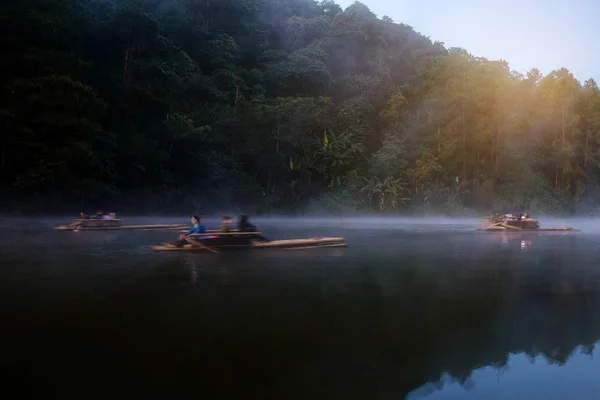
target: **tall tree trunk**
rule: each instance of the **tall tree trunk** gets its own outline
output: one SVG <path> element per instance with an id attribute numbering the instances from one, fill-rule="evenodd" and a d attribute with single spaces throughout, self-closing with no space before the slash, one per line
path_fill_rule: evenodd
<path id="1" fill-rule="evenodd" d="M 275 159 L 277 159 L 279 153 L 280 147 L 280 120 L 279 117 L 277 121 L 276 140 L 276 144 L 275 155 L 276 153 Z M 269 180 L 271 183 L 272 187 L 271 189 L 273 194 L 274 190 L 275 185 L 272 183 L 271 172 L 271 168 L 269 168 Z"/>
<path id="2" fill-rule="evenodd" d="M 5 146 L 2 146 L 2 149 L 0 157 L 0 164 L 1 178 L 0 182 L 2 182 L 4 181 L 5 169 L 6 157 Z"/>
<path id="3" fill-rule="evenodd" d="M 462 132 L 463 158 L 462 171 L 463 181 L 466 181 L 467 162 L 466 129 L 465 110 L 466 104 L 466 71 L 464 71 L 463 74 L 462 97 Z"/>
<path id="4" fill-rule="evenodd" d="M 478 151 L 477 156 L 476 175 L 474 180 L 475 182 L 475 188 L 479 188 L 480 180 L 480 154 Z"/>
<path id="5" fill-rule="evenodd" d="M 212 21 L 212 20 L 209 15 L 209 17 L 206 18 L 205 33 L 208 34 L 209 34 Z M 206 9 L 208 13 L 209 11 L 211 6 L 211 2 L 208 0 L 206 2 Z"/>
<path id="6" fill-rule="evenodd" d="M 127 84 L 129 71 L 129 64 L 131 51 L 130 47 L 128 47 L 125 52 L 124 59 L 123 73 L 122 80 L 123 89 L 126 89 L 125 88 Z"/>
<path id="7" fill-rule="evenodd" d="M 280 122 L 279 118 L 277 123 L 276 138 L 276 150 L 275 154 L 278 155 L 280 146 Z"/>
<path id="8" fill-rule="evenodd" d="M 233 116 L 235 122 L 236 114 L 236 107 L 238 102 L 239 94 L 239 87 L 236 87 L 236 91 L 235 96 L 233 108 Z M 232 143 L 231 148 L 232 156 L 235 156 L 235 128 L 232 132 L 232 137 L 231 139 Z"/>
<path id="9" fill-rule="evenodd" d="M 566 128 L 566 108 L 564 103 L 563 101 L 562 108 L 562 124 L 561 133 L 562 135 L 561 144 L 563 148 L 565 144 Z"/>
<path id="10" fill-rule="evenodd" d="M 590 123 L 588 120 L 587 126 L 585 139 L 584 158 L 584 167 L 586 167 L 588 162 L 589 148 L 590 125 Z"/>
<path id="11" fill-rule="evenodd" d="M 133 49 L 135 45 L 133 43 L 133 26 L 130 26 L 127 48 L 125 49 L 124 60 L 123 73 L 122 82 L 123 86 L 123 90 L 125 90 L 127 83 L 129 79 L 130 69 L 130 63 L 133 56 Z"/>
<path id="12" fill-rule="evenodd" d="M 438 158 L 441 157 L 441 133 L 440 124 L 438 120 L 437 125 L 437 146 Z"/>
<path id="13" fill-rule="evenodd" d="M 499 175 L 499 171 L 500 151 L 500 129 L 497 125 L 496 130 L 496 135 L 495 156 L 495 173 L 496 179 Z"/>
<path id="14" fill-rule="evenodd" d="M 561 170 L 562 174 L 561 179 L 561 191 L 566 187 L 565 176 L 565 163 L 567 159 L 565 151 L 566 137 L 566 106 L 564 101 L 562 107 L 562 118 L 561 153 Z"/>

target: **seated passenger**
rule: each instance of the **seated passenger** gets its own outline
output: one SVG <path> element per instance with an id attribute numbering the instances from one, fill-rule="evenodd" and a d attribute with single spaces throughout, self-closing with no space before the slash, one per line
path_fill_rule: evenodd
<path id="1" fill-rule="evenodd" d="M 494 213 L 491 219 L 491 220 L 493 223 L 497 223 L 502 222 L 502 219 L 498 212 Z"/>
<path id="2" fill-rule="evenodd" d="M 110 213 L 103 216 L 102 219 L 107 220 L 112 220 L 116 219 L 116 213 L 112 212 L 110 212 Z"/>
<path id="3" fill-rule="evenodd" d="M 240 218 L 238 225 L 238 228 L 240 232 L 256 232 L 257 228 L 248 221 L 248 216 L 246 215 L 241 215 Z"/>
<path id="4" fill-rule="evenodd" d="M 240 232 L 256 232 L 258 231 L 256 227 L 248 221 L 248 216 L 246 215 L 241 215 L 240 218 L 238 225 L 238 228 Z M 269 240 L 259 234 L 255 237 L 260 241 L 261 241 L 265 242 Z"/>
<path id="5" fill-rule="evenodd" d="M 178 247 L 182 247 L 191 239 L 195 239 L 196 235 L 200 234 L 205 233 L 205 227 L 200 222 L 200 218 L 197 216 L 192 216 L 191 221 L 192 225 L 190 229 L 187 233 L 180 235 L 179 240 L 172 242 L 171 244 Z"/>
<path id="6" fill-rule="evenodd" d="M 219 228 L 219 232 L 222 233 L 227 233 L 232 231 L 231 226 L 232 222 L 232 218 L 227 216 L 225 217 L 223 217 L 222 222 Z"/>
<path id="7" fill-rule="evenodd" d="M 102 219 L 105 214 L 102 210 L 98 210 L 92 217 L 92 219 Z"/>

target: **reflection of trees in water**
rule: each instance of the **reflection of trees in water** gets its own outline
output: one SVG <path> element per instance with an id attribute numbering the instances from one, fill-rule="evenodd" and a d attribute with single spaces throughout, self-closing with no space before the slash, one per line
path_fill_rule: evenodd
<path id="1" fill-rule="evenodd" d="M 418 302 L 414 301 L 414 290 L 406 289 L 413 297 L 412 304 L 420 309 L 406 314 L 413 317 L 406 322 L 423 336 L 405 339 L 405 343 L 428 360 L 419 372 L 423 380 L 439 381 L 445 371 L 462 384 L 467 382 L 473 370 L 486 366 L 493 366 L 500 374 L 507 370 L 508 354 L 513 353 L 525 353 L 530 359 L 541 356 L 551 364 L 564 365 L 579 346 L 583 346 L 583 353 L 593 355 L 594 345 L 600 338 L 600 275 L 594 267 L 595 254 L 583 251 L 579 260 L 573 260 L 573 252 L 554 249 L 540 255 L 537 263 L 523 263 L 518 270 L 509 266 L 511 255 L 496 254 L 486 265 L 446 268 L 452 274 L 437 273 L 436 278 L 430 280 Z"/>
<path id="2" fill-rule="evenodd" d="M 522 252 L 518 241 L 513 249 L 482 251 L 473 246 L 472 254 L 453 257 L 437 252 L 422 255 L 417 259 L 375 258 L 369 264 L 352 266 L 353 274 L 341 279 L 350 267 L 322 274 L 323 319 L 320 331 L 322 347 L 315 359 L 297 363 L 289 373 L 302 381 L 284 383 L 304 387 L 298 397 L 314 392 L 372 396 L 383 393 L 405 394 L 427 382 L 440 384 L 444 373 L 467 387 L 473 384 L 470 379 L 473 370 L 488 366 L 495 368 L 498 379 L 509 370 L 508 360 L 511 353 L 523 353 L 531 357 L 543 357 L 551 363 L 563 365 L 580 345 L 591 354 L 600 336 L 600 272 L 594 268 L 596 255 L 587 250 L 580 252 L 576 243 L 567 241 L 562 250 Z M 323 376 L 313 382 L 303 381 L 302 376 Z M 364 393 L 356 393 L 356 387 L 364 388 Z"/>
<path id="3" fill-rule="evenodd" d="M 585 344 L 587 345 L 582 345 L 582 350 L 581 348 L 582 354 L 593 356 L 593 353 L 595 348 L 595 344 Z"/>
<path id="4" fill-rule="evenodd" d="M 506 363 L 502 364 L 501 364 L 497 362 L 490 363 L 493 368 L 496 374 L 498 384 L 500 381 L 500 379 L 504 374 L 510 370 L 510 368 Z"/>
<path id="5" fill-rule="evenodd" d="M 531 357 L 543 357 L 559 365 L 565 363 L 578 346 L 583 345 L 582 351 L 591 355 L 600 336 L 600 272 L 596 268 L 596 253 L 579 249 L 577 243 L 566 242 L 564 248 L 539 252 L 535 241 L 531 251 L 521 251 L 518 240 L 513 247 L 501 245 L 482 251 L 476 244 L 465 254 L 465 246 L 460 244 L 444 253 L 437 251 L 398 258 L 397 253 L 343 259 L 345 263 L 325 257 L 317 262 L 295 263 L 289 260 L 302 260 L 301 255 L 284 259 L 272 256 L 272 252 L 207 255 L 189 254 L 174 257 L 154 268 L 155 274 L 148 282 L 165 280 L 164 274 L 173 272 L 173 281 L 190 278 L 197 289 L 189 291 L 191 297 L 178 296 L 179 285 L 156 303 L 181 299 L 181 304 L 168 310 L 180 308 L 189 316 L 175 324 L 182 333 L 192 334 L 199 341 L 183 353 L 212 371 L 211 378 L 225 388 L 234 378 L 240 390 L 254 390 L 268 398 L 302 398 L 317 397 L 387 398 L 390 393 L 399 398 L 417 388 L 424 388 L 424 392 L 439 390 L 448 382 L 457 381 L 469 388 L 473 370 L 488 366 L 495 368 L 499 380 L 508 369 L 509 354 L 520 353 Z"/>

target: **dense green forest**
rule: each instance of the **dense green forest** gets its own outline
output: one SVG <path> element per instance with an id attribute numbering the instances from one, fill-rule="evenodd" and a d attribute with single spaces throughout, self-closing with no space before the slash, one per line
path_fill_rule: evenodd
<path id="1" fill-rule="evenodd" d="M 378 18 L 364 5 L 358 2 L 343 10 L 331 0 L 19 0 L 0 4 L 1 81 L 0 116 L 0 203 L 6 212 L 111 207 L 139 211 L 202 211 L 243 208 L 249 212 L 327 210 L 403 211 L 524 208 L 531 211 L 562 212 L 587 211 L 597 206 L 600 190 L 600 92 L 593 79 L 581 84 L 566 68 L 542 76 L 535 68 L 525 75 L 513 72 L 505 62 L 479 58 L 460 48 L 448 48 L 387 17 Z"/>

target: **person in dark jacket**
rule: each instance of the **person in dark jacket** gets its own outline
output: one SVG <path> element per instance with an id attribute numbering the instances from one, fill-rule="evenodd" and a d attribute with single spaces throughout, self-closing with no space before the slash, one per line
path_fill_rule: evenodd
<path id="1" fill-rule="evenodd" d="M 246 215 L 241 215 L 238 224 L 238 230 L 241 232 L 258 232 L 258 229 L 252 224 L 248 221 L 248 216 Z M 257 240 L 265 242 L 269 240 L 262 236 L 258 235 L 256 236 Z"/>
<path id="2" fill-rule="evenodd" d="M 255 226 L 248 221 L 248 216 L 246 215 L 241 215 L 240 218 L 238 225 L 238 230 L 241 232 L 256 232 L 257 230 L 256 226 Z"/>
<path id="3" fill-rule="evenodd" d="M 104 211 L 100 210 L 96 210 L 98 211 L 90 218 L 95 219 L 102 219 L 105 214 Z"/>

